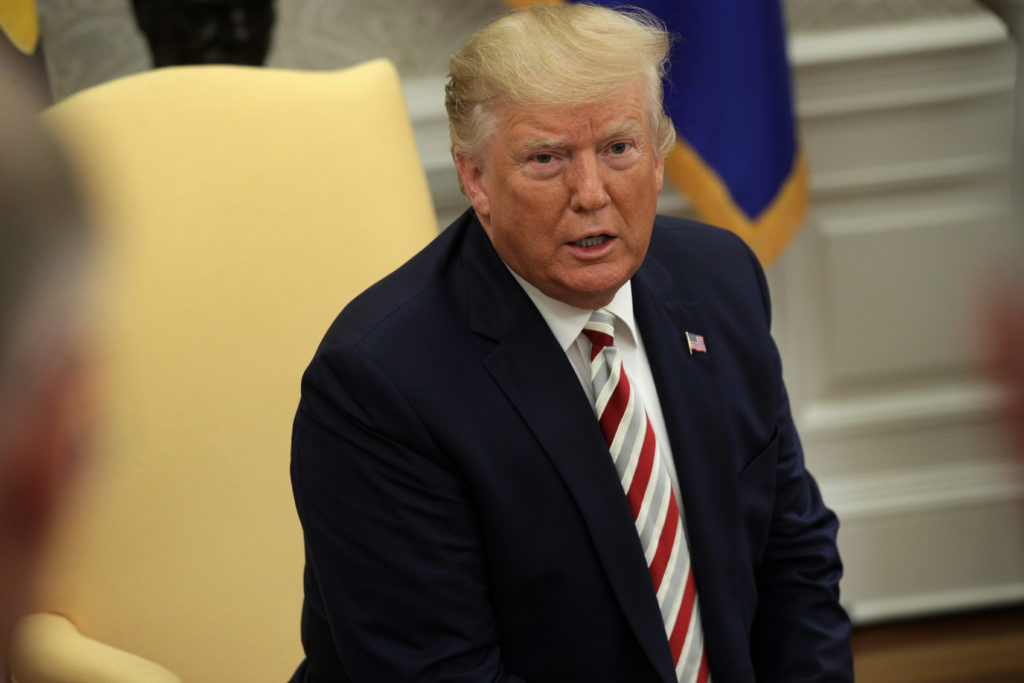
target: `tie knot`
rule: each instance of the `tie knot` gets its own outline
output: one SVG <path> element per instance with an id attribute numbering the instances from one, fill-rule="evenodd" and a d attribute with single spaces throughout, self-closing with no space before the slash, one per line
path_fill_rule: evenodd
<path id="1" fill-rule="evenodd" d="M 594 311 L 584 326 L 583 333 L 591 342 L 595 350 L 610 346 L 614 343 L 614 315 L 606 309 L 602 308 Z"/>

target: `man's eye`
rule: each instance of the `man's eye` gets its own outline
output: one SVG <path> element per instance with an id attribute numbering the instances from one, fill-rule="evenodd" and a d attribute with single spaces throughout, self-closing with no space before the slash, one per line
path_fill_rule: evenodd
<path id="1" fill-rule="evenodd" d="M 626 153 L 630 147 L 629 143 L 625 142 L 618 142 L 611 145 L 609 149 L 612 153 L 617 155 Z"/>
<path id="2" fill-rule="evenodd" d="M 539 163 L 543 164 L 547 164 L 553 162 L 553 155 L 546 153 L 543 153 L 534 155 L 533 160 Z"/>

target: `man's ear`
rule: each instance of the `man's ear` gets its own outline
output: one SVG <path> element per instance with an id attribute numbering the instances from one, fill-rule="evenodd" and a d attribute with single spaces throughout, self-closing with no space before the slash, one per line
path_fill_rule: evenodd
<path id="1" fill-rule="evenodd" d="M 489 200 L 483 180 L 483 169 L 479 162 L 473 158 L 461 152 L 456 152 L 454 157 L 458 173 L 467 197 L 472 205 L 479 219 L 486 227 L 489 222 Z"/>

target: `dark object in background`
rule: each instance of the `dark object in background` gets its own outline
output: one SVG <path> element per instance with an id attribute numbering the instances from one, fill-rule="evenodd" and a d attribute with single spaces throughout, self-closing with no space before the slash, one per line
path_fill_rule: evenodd
<path id="1" fill-rule="evenodd" d="M 138 25 L 147 38 L 155 67 L 189 64 L 225 64 L 262 65 L 268 52 L 275 15 L 274 0 L 132 0 Z"/>

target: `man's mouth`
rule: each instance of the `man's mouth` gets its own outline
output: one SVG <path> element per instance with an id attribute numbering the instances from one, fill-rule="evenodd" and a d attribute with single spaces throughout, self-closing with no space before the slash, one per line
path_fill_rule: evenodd
<path id="1" fill-rule="evenodd" d="M 591 247 L 598 246 L 610 239 L 607 235 L 597 235 L 578 240 L 580 241 L 573 242 L 574 246 L 583 247 Z"/>

